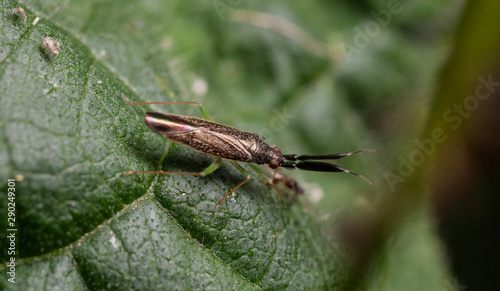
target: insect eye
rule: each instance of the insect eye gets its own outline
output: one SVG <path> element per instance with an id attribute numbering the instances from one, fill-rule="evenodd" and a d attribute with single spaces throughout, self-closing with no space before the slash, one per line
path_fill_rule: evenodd
<path id="1" fill-rule="evenodd" d="M 279 167 L 279 164 L 277 160 L 275 159 L 273 159 L 269 164 L 269 166 L 273 169 L 275 169 Z"/>
<path id="2" fill-rule="evenodd" d="M 280 147 L 279 149 L 277 146 L 274 146 L 273 149 L 276 153 L 281 153 Z"/>

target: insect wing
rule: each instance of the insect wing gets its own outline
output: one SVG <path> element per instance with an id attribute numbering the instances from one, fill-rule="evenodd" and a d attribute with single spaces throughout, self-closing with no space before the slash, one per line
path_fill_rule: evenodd
<path id="1" fill-rule="evenodd" d="M 184 134 L 179 134 L 168 136 L 166 137 L 172 140 L 186 145 L 196 150 L 213 156 L 236 161 L 251 161 L 251 154 L 242 142 L 241 140 L 236 140 L 231 136 L 230 136 L 204 129 L 193 130 Z"/>
<path id="2" fill-rule="evenodd" d="M 162 135 L 175 142 L 186 145 L 198 151 L 214 156 L 237 161 L 251 161 L 252 155 L 248 150 L 255 147 L 255 143 L 252 138 L 248 133 L 237 130 L 227 126 L 193 117 L 189 117 L 171 114 L 164 114 L 153 112 L 147 112 L 145 120 L 148 127 L 155 132 Z"/>
<path id="3" fill-rule="evenodd" d="M 145 121 L 146 125 L 153 131 L 157 133 L 169 137 L 167 136 L 178 134 L 184 134 L 188 132 L 192 132 L 198 130 L 198 128 L 181 122 L 170 120 L 167 115 L 162 114 L 153 112 L 147 112 L 146 114 Z"/>

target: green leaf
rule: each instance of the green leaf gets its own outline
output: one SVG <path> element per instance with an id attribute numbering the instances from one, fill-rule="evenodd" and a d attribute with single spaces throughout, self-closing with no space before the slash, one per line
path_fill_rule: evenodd
<path id="1" fill-rule="evenodd" d="M 209 177 L 161 176 L 146 175 L 122 176 L 125 171 L 158 169 L 160 164 L 166 170 L 199 171 L 210 163 L 212 158 L 171 143 L 148 130 L 142 121 L 145 108 L 133 107 L 119 96 L 123 93 L 134 101 L 153 100 L 186 100 L 188 92 L 183 91 L 186 73 L 178 73 L 169 52 L 161 51 L 159 35 L 137 32 L 152 29 L 152 7 L 138 2 L 133 4 L 134 14 L 117 14 L 122 5 L 114 2 L 105 3 L 75 2 L 75 6 L 57 7 L 56 3 L 39 3 L 35 1 L 24 5 L 28 19 L 25 23 L 11 16 L 10 11 L 19 4 L 5 1 L 2 5 L 1 104 L 1 124 L 2 189 L 7 189 L 7 178 L 16 177 L 16 284 L 8 284 L 9 267 L 5 262 L 2 273 L 2 287 L 25 289 L 38 288 L 89 289 L 186 289 L 312 289 L 323 288 L 342 279 L 342 272 L 331 273 L 337 262 L 330 260 L 332 253 L 325 243 L 313 218 L 304 213 L 300 204 L 288 208 L 261 179 L 255 178 L 225 201 L 213 216 L 212 211 L 218 199 L 245 178 L 228 164 Z M 47 52 L 42 43 L 43 37 L 51 37 L 61 44 L 58 54 Z M 160 2 L 155 4 L 168 11 L 171 7 Z M 73 22 L 77 8 L 82 9 L 79 17 Z M 3 263 L 12 257 L 2 253 Z M 196 112 L 196 108 L 187 108 L 184 112 Z M 2 234 L 2 245 L 8 240 Z"/>
<path id="2" fill-rule="evenodd" d="M 401 290 L 406 283 L 431 289 L 440 288 L 450 277 L 426 202 L 417 201 L 404 216 L 392 222 L 395 226 L 363 274 L 356 273 L 354 252 L 341 243 L 337 230 L 343 226 L 343 213 L 361 217 L 389 192 L 379 171 L 393 166 L 394 155 L 412 141 L 425 119 L 421 104 L 429 101 L 434 74 L 444 58 L 437 39 L 447 36 L 451 23 L 428 27 L 422 24 L 439 18 L 444 7 L 429 0 L 405 8 L 371 43 L 347 60 L 333 51 L 339 45 L 351 42 L 358 28 L 374 20 L 360 11 L 383 11 L 387 6 L 376 7 L 362 1 L 358 4 L 275 1 L 69 1 L 3 1 L 0 5 L 0 189 L 6 194 L 9 180 L 16 178 L 16 256 L 1 253 L 0 284 L 1 289 L 97 289 L 240 290 L 255 289 L 278 290 L 335 290 L 353 287 L 373 290 Z M 172 142 L 148 130 L 143 121 L 145 110 L 200 116 L 197 106 L 131 106 L 120 97 L 121 93 L 134 101 L 201 101 L 218 122 L 260 134 L 287 153 L 322 154 L 351 151 L 361 148 L 377 148 L 377 154 L 364 153 L 339 162 L 342 166 L 371 178 L 377 187 L 370 187 L 353 175 L 325 173 L 293 173 L 307 192 L 292 207 L 281 201 L 272 188 L 245 164 L 253 179 L 223 202 L 215 214 L 211 213 L 219 199 L 246 178 L 228 162 L 208 177 L 136 175 L 122 176 L 127 171 L 201 171 L 214 159 Z M 8 199 L 0 200 L 0 243 L 9 246 L 7 218 Z M 51 37 L 62 43 L 57 55 L 43 48 L 43 37 Z M 433 34 L 414 40 L 404 32 L 409 27 Z M 9 283 L 9 259 L 16 258 L 16 284 Z M 16 6 L 26 10 L 27 22 L 10 13 Z M 324 194 L 320 203 L 311 205 Z"/>

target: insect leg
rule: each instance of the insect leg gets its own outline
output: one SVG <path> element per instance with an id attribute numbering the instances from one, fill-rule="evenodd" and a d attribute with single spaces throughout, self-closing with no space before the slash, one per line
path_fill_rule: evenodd
<path id="1" fill-rule="evenodd" d="M 212 173 L 219 167 L 222 162 L 222 158 L 218 158 L 211 164 L 210 164 L 207 168 L 200 172 L 175 172 L 155 171 L 136 171 L 126 172 L 121 175 L 125 175 L 144 174 L 170 175 L 178 175 L 195 176 L 199 176 L 203 177 L 208 175 Z"/>
<path id="2" fill-rule="evenodd" d="M 283 196 L 281 192 L 278 189 L 274 182 L 274 177 L 276 172 L 274 172 L 273 177 L 273 179 L 269 179 L 264 172 L 263 172 L 256 166 L 252 164 L 249 164 L 252 169 L 266 180 L 267 180 L 268 184 L 272 186 L 276 191 L 281 199 Z"/>
<path id="3" fill-rule="evenodd" d="M 204 106 L 199 102 L 195 101 L 175 102 L 133 102 L 122 93 L 120 96 L 126 101 L 132 105 L 155 105 L 153 104 L 160 105 L 176 105 L 189 104 L 193 104 L 198 105 L 203 116 L 206 120 L 213 121 L 213 119 Z"/>
<path id="4" fill-rule="evenodd" d="M 250 180 L 251 177 L 247 171 L 237 163 L 233 161 L 231 161 L 231 162 L 239 171 L 245 175 L 246 175 L 246 179 L 239 184 L 228 192 L 223 198 L 218 201 L 213 211 L 213 215 L 217 209 L 222 202 L 235 191 L 243 185 Z"/>
<path id="5" fill-rule="evenodd" d="M 281 199 L 283 200 L 283 195 L 276 185 L 274 182 L 274 178 L 276 174 L 278 169 L 275 170 L 273 174 L 273 178 L 271 179 L 268 178 L 265 173 L 261 171 L 258 167 L 253 164 L 249 164 L 252 169 L 258 174 L 266 180 L 269 185 L 273 186 L 274 189 L 280 198 Z"/>

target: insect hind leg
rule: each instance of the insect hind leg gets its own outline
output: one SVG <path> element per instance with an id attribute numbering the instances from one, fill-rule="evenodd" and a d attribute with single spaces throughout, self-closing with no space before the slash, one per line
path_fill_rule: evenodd
<path id="1" fill-rule="evenodd" d="M 213 214 L 214 214 L 219 206 L 222 202 L 239 188 L 242 186 L 251 179 L 251 176 L 249 175 L 247 175 L 246 179 L 239 184 L 228 192 L 227 194 L 218 201 L 212 213 Z"/>
<path id="2" fill-rule="evenodd" d="M 191 104 L 198 105 L 203 116 L 205 120 L 213 121 L 213 119 L 206 108 L 200 102 L 196 101 L 192 101 L 174 102 L 135 102 L 126 97 L 123 93 L 120 96 L 126 101 L 132 105 L 182 105 Z"/>

